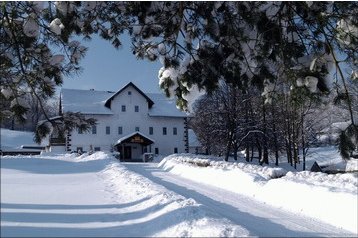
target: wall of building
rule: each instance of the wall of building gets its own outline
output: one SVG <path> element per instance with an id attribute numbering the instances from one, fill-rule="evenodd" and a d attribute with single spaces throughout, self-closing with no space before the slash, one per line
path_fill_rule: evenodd
<path id="1" fill-rule="evenodd" d="M 92 130 L 87 133 L 80 134 L 76 131 L 71 131 L 71 151 L 77 151 L 77 147 L 81 147 L 84 151 L 95 150 L 98 146 L 101 151 L 110 151 L 115 143 L 121 138 L 136 131 L 136 127 L 143 134 L 155 141 L 155 143 L 151 145 L 151 152 L 155 154 L 157 148 L 159 154 L 166 155 L 176 152 L 181 153 L 185 153 L 184 130 L 184 118 L 162 117 L 150 117 L 148 114 L 148 101 L 136 90 L 133 87 L 129 86 L 113 99 L 111 105 L 111 110 L 113 111 L 113 115 L 87 115 L 87 117 L 91 117 L 97 119 L 96 134 L 92 134 Z M 110 134 L 106 134 L 106 127 L 110 127 Z M 163 135 L 163 127 L 166 127 L 166 135 Z M 119 130 L 118 127 L 122 127 L 122 134 L 119 134 Z M 153 135 L 150 134 L 150 127 L 153 127 Z M 139 108 L 138 112 L 134 111 L 136 106 Z M 176 135 L 174 135 L 173 128 L 176 128 Z M 137 156 L 137 151 L 133 150 L 132 152 Z M 122 111 L 122 106 L 125 106 L 125 112 Z"/>

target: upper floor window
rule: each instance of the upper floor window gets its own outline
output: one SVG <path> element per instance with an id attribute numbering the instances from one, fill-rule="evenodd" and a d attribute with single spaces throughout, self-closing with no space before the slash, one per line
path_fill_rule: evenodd
<path id="1" fill-rule="evenodd" d="M 124 105 L 122 105 L 121 110 L 123 112 L 127 111 L 126 110 L 126 106 Z"/>
<path id="2" fill-rule="evenodd" d="M 149 135 L 153 135 L 153 127 L 149 127 Z"/>
<path id="3" fill-rule="evenodd" d="M 139 112 L 139 106 L 137 104 L 135 107 L 135 112 Z"/>
<path id="4" fill-rule="evenodd" d="M 119 126 L 121 127 L 118 127 L 118 133 L 119 135 L 123 134 L 123 127 Z"/>
<path id="5" fill-rule="evenodd" d="M 135 131 L 138 132 L 140 131 L 140 128 L 139 127 L 135 127 Z"/>
<path id="6" fill-rule="evenodd" d="M 128 91 L 128 95 L 132 95 L 132 92 L 130 91 Z"/>
<path id="7" fill-rule="evenodd" d="M 83 134 L 83 131 L 80 129 L 78 129 L 78 134 Z"/>
<path id="8" fill-rule="evenodd" d="M 163 135 L 167 135 L 167 128 L 165 127 L 163 127 Z"/>
<path id="9" fill-rule="evenodd" d="M 96 125 L 93 125 L 92 128 L 92 134 L 97 134 L 97 129 Z"/>
<path id="10" fill-rule="evenodd" d="M 175 126 L 173 129 L 173 135 L 177 135 L 177 128 Z"/>
<path id="11" fill-rule="evenodd" d="M 110 133 L 110 126 L 106 126 L 106 134 L 109 135 Z"/>

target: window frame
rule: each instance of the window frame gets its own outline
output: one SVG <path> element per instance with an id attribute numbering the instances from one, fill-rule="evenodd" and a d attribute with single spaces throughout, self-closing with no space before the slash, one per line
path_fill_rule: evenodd
<path id="1" fill-rule="evenodd" d="M 106 126 L 105 131 L 106 129 L 106 135 L 110 135 L 110 126 Z"/>

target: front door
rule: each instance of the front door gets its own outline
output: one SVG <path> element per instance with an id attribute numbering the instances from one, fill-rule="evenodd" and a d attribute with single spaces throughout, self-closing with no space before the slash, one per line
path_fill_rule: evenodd
<path id="1" fill-rule="evenodd" d="M 124 149 L 124 159 L 131 159 L 132 155 L 131 146 L 125 146 Z"/>

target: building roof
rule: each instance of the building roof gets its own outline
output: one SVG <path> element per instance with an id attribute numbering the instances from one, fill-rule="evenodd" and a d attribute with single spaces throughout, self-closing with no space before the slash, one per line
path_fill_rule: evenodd
<path id="1" fill-rule="evenodd" d="M 188 115 L 184 112 L 180 110 L 176 107 L 176 103 L 175 99 L 171 99 L 166 97 L 164 94 L 158 93 L 148 93 L 147 95 L 154 101 L 154 105 L 152 107 L 149 111 L 149 116 L 151 116 L 156 117 L 154 116 L 163 117 L 188 117 Z"/>
<path id="2" fill-rule="evenodd" d="M 105 102 L 109 97 L 113 95 L 113 92 L 103 91 L 88 90 L 68 89 L 62 89 L 61 93 L 62 103 L 62 112 L 80 112 L 84 114 L 105 114 L 110 115 L 114 113 L 108 108 L 104 106 Z"/>
<path id="3" fill-rule="evenodd" d="M 85 114 L 92 114 L 109 115 L 113 114 L 110 108 L 110 104 L 114 97 L 120 93 L 129 86 L 133 86 L 139 93 L 145 97 L 148 102 L 149 112 L 149 116 L 166 117 L 187 117 L 188 115 L 176 108 L 175 100 L 166 98 L 164 94 L 156 93 L 144 93 L 137 87 L 133 83 L 129 83 L 118 91 L 117 92 L 107 91 L 84 90 L 74 89 L 62 89 L 61 94 L 61 100 L 62 112 L 79 112 Z"/>

